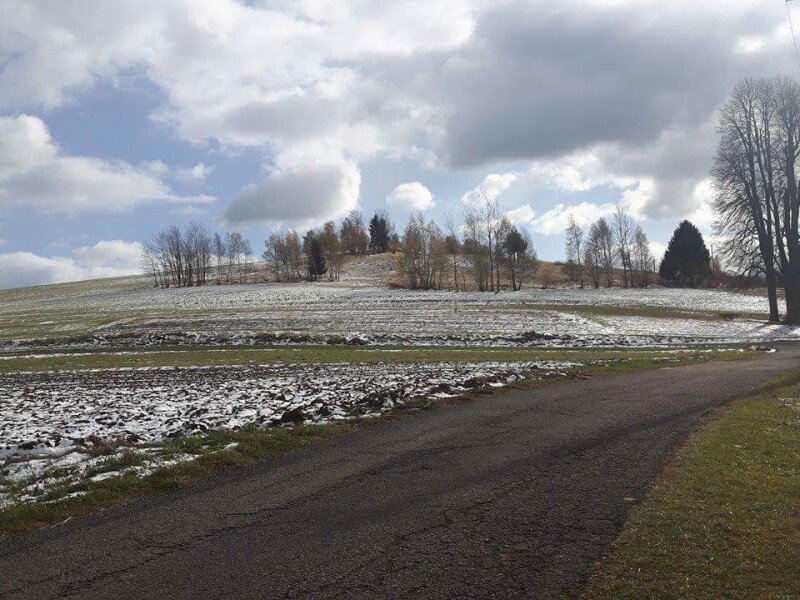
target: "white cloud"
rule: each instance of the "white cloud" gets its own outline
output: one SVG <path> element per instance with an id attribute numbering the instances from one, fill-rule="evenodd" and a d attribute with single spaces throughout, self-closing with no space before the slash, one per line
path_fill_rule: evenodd
<path id="1" fill-rule="evenodd" d="M 647 179 L 638 182 L 637 186 L 629 189 L 623 192 L 620 204 L 635 218 L 642 220 L 647 218 L 646 208 L 654 201 L 656 193 L 656 185 L 654 181 Z"/>
<path id="2" fill-rule="evenodd" d="M 62 155 L 53 141 L 44 122 L 37 117 L 22 115 L 15 117 L 0 117 L 0 207 L 29 207 L 41 213 L 74 213 L 84 211 L 104 211 L 125 210 L 150 201 L 209 203 L 216 199 L 210 196 L 181 197 L 174 194 L 159 176 L 159 162 L 153 162 L 137 167 L 123 161 L 98 159 L 89 157 Z"/>
<path id="3" fill-rule="evenodd" d="M 551 160 L 540 160 L 532 162 L 529 166 L 526 175 L 529 182 L 535 187 L 539 187 L 567 192 L 585 192 L 602 185 L 606 185 L 618 187 L 627 187 L 633 185 L 636 180 L 629 177 L 618 176 L 609 171 L 608 167 L 598 153 L 593 151 L 585 151 Z"/>
<path id="4" fill-rule="evenodd" d="M 425 186 L 418 182 L 411 182 L 399 185 L 391 192 L 387 195 L 386 200 L 387 205 L 403 207 L 413 211 L 423 211 L 435 206 L 434 198 L 432 192 Z"/>
<path id="5" fill-rule="evenodd" d="M 533 222 L 536 216 L 535 212 L 529 204 L 525 204 L 504 213 L 505 215 L 514 225 L 528 225 Z"/>
<path id="6" fill-rule="evenodd" d="M 399 3 L 367 2 L 355 7 L 341 2 L 291 2 L 245 3 L 233 0 L 142 0 L 134 6 L 123 0 L 109 0 L 91 8 L 91 20 L 74 0 L 41 7 L 21 0 L 10 0 L 0 5 L 0 106 L 58 106 L 79 95 L 99 79 L 135 75 L 148 78 L 164 91 L 166 99 L 153 116 L 173 126 L 184 139 L 202 143 L 214 138 L 226 145 L 268 146 L 278 155 L 298 144 L 321 143 L 357 160 L 371 155 L 414 154 L 417 135 L 430 128 L 432 113 L 424 107 L 430 102 L 404 93 L 398 82 L 371 72 L 373 66 L 455 48 L 472 34 L 476 8 L 465 0 L 408 0 Z"/>
<path id="7" fill-rule="evenodd" d="M 530 205 L 526 204 L 505 213 L 509 220 L 516 224 L 526 225 L 538 233 L 545 235 L 557 235 L 566 230 L 569 225 L 570 218 L 574 218 L 578 224 L 585 227 L 602 217 L 609 217 L 616 211 L 616 205 L 608 203 L 599 205 L 585 202 L 580 204 L 570 206 L 559 204 L 539 216 Z"/>
<path id="8" fill-rule="evenodd" d="M 263 224 L 276 224 L 300 227 L 317 225 L 326 220 L 338 218 L 357 208 L 361 177 L 360 171 L 354 163 L 348 161 L 302 164 L 297 166 L 277 168 L 259 185 L 248 185 L 241 189 L 226 211 L 221 221 L 226 225 L 251 227 Z"/>
<path id="9" fill-rule="evenodd" d="M 517 175 L 513 173 L 507 173 L 503 174 L 491 174 L 487 175 L 479 186 L 462 196 L 461 201 L 464 205 L 476 205 L 485 200 L 493 201 L 497 199 L 517 181 Z"/>
<path id="10" fill-rule="evenodd" d="M 107 277 L 134 274 L 140 272 L 140 263 L 142 252 L 142 247 L 140 243 L 120 240 L 102 240 L 91 246 L 83 246 L 72 251 L 72 260 L 92 277 Z"/>
<path id="11" fill-rule="evenodd" d="M 706 178 L 698 183 L 692 192 L 692 202 L 695 208 L 687 217 L 692 223 L 709 232 L 713 227 L 716 217 L 715 213 L 713 209 L 714 191 L 713 182 L 710 178 Z"/>
<path id="12" fill-rule="evenodd" d="M 655 260 L 658 266 L 661 261 L 666 251 L 666 245 L 655 241 L 651 241 L 648 245 L 651 254 Z"/>
<path id="13" fill-rule="evenodd" d="M 176 174 L 176 178 L 181 181 L 194 182 L 204 182 L 214 170 L 214 165 L 210 166 L 200 162 L 192 167 L 179 169 Z"/>
<path id="14" fill-rule="evenodd" d="M 138 242 L 127 242 L 122 240 L 98 241 L 95 245 L 77 248 L 68 256 L 59 256 L 45 257 L 29 252 L 17 252 L 0 254 L 0 288 L 20 287 L 104 277 L 113 277 L 136 274 L 141 271 L 139 264 L 142 248 Z"/>
<path id="15" fill-rule="evenodd" d="M 77 99 L 99 81 L 144 79 L 158 87 L 164 98 L 151 117 L 172 127 L 181 138 L 200 144 L 219 142 L 224 149 L 252 145 L 284 163 L 287 156 L 315 157 L 329 153 L 355 163 L 384 158 L 408 158 L 429 165 L 498 169 L 497 165 L 534 161 L 527 176 L 539 186 L 575 193 L 605 184 L 651 192 L 640 213 L 652 218 L 684 216 L 697 209 L 690 192 L 707 175 L 713 151 L 715 109 L 736 80 L 752 73 L 786 71 L 794 67 L 783 7 L 765 8 L 761 0 L 672 0 L 576 0 L 570 3 L 468 0 L 330 1 L 324 0 L 243 2 L 232 0 L 107 0 L 88 6 L 78 0 L 45 3 L 5 0 L 0 7 L 0 107 L 13 111 L 34 107 L 52 108 Z M 33 196 L 37 203 L 63 187 L 69 204 L 82 204 L 83 190 L 74 190 L 86 170 L 107 185 L 110 170 L 135 197 L 168 195 L 160 172 L 109 161 L 68 164 L 47 138 L 37 149 L 74 176 L 50 172 L 52 184 Z M 124 194 L 108 203 L 125 205 L 137 202 Z M 40 160 L 23 155 L 12 160 Z"/>

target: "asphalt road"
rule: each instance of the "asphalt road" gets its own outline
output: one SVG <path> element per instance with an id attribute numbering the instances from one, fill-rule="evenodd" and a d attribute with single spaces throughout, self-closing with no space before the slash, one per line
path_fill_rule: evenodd
<path id="1" fill-rule="evenodd" d="M 751 390 L 770 376 L 800 365 L 797 349 L 784 348 L 780 352 L 731 363 L 684 367 L 574 381 L 531 391 L 517 391 L 407 415 L 361 429 L 357 432 L 260 463 L 242 471 L 201 482 L 188 490 L 149 498 L 41 532 L 8 538 L 0 543 L 0 598 L 162 599 L 269 598 L 560 598 L 578 595 L 591 570 L 620 529 L 632 504 L 640 499 L 659 472 L 665 458 L 720 403 Z"/>

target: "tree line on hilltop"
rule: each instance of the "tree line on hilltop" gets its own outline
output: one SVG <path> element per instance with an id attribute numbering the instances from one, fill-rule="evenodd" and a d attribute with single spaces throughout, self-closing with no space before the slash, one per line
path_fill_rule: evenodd
<path id="1" fill-rule="evenodd" d="M 201 224 L 191 223 L 182 228 L 172 225 L 159 231 L 143 244 L 143 266 L 157 287 L 176 287 L 271 280 L 278 282 L 317 281 L 339 281 L 346 257 L 391 252 L 397 256 L 397 265 L 405 286 L 411 289 L 433 289 L 495 291 L 506 289 L 517 291 L 529 284 L 540 267 L 536 252 L 528 232 L 514 225 L 502 212 L 498 202 L 483 195 L 479 201 L 464 207 L 462 225 L 457 228 L 449 217 L 446 232 L 433 220 L 426 220 L 421 214 L 411 216 L 402 232 L 398 233 L 384 211 L 376 211 L 368 223 L 361 212 L 353 211 L 338 223 L 329 221 L 302 234 L 294 230 L 274 232 L 264 241 L 263 264 L 256 263 L 250 242 L 238 232 L 212 233 Z M 621 205 L 611 219 L 599 218 L 585 230 L 572 218 L 566 231 L 566 261 L 560 266 L 568 281 L 576 285 L 642 287 L 649 285 L 656 277 L 656 262 L 650 251 L 647 235 Z M 662 280 L 689 285 L 701 285 L 710 272 L 708 254 L 699 231 L 688 222 L 683 222 L 676 231 L 659 270 Z"/>

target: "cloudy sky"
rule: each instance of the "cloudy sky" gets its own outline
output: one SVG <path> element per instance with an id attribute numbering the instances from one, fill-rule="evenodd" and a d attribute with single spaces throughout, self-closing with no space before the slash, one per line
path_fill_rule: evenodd
<path id="1" fill-rule="evenodd" d="M 139 242 L 165 223 L 198 220 L 215 229 L 240 229 L 259 251 L 269 230 L 313 226 L 358 207 L 367 212 L 384 207 L 399 224 L 414 210 L 441 221 L 481 186 L 499 199 L 514 221 L 531 230 L 540 256 L 551 260 L 562 256 L 563 230 L 570 215 L 585 224 L 623 202 L 639 217 L 653 242 L 665 243 L 680 218 L 689 217 L 710 232 L 708 172 L 716 141 L 714 128 L 718 107 L 736 80 L 753 75 L 798 74 L 784 0 L 526 0 L 394 0 L 4 0 L 0 5 L 0 288 L 136 272 Z M 791 5 L 800 23 L 800 1 Z"/>

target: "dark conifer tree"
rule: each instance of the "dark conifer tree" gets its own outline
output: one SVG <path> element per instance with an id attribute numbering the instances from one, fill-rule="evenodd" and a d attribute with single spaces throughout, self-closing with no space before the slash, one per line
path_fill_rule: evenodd
<path id="1" fill-rule="evenodd" d="M 314 282 L 327 273 L 327 267 L 324 249 L 319 237 L 316 232 L 312 230 L 307 233 L 304 239 L 304 244 L 306 256 L 308 272 L 310 277 Z"/>
<path id="2" fill-rule="evenodd" d="M 393 226 L 389 220 L 385 212 L 381 211 L 376 211 L 369 224 L 370 244 L 370 251 L 373 253 L 380 253 L 387 252 L 390 247 L 393 230 Z"/>
<path id="3" fill-rule="evenodd" d="M 664 281 L 678 283 L 695 287 L 701 284 L 711 274 L 710 254 L 697 227 L 687 220 L 683 220 L 674 232 L 660 266 L 659 272 L 661 277 Z"/>

